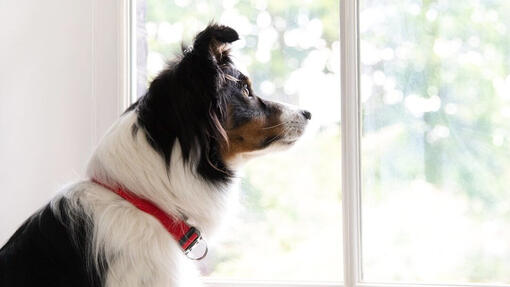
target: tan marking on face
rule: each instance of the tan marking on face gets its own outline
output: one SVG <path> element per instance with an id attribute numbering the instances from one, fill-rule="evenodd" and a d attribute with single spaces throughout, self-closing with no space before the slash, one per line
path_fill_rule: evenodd
<path id="1" fill-rule="evenodd" d="M 251 90 L 252 84 L 251 79 L 247 77 L 248 78 L 245 78 L 246 83 Z"/>
<path id="2" fill-rule="evenodd" d="M 266 139 L 280 135 L 283 131 L 283 127 L 279 123 L 278 116 L 266 118 L 264 117 L 258 117 L 234 129 L 227 130 L 227 133 L 230 145 L 222 150 L 222 156 L 224 160 L 228 162 L 230 160 L 237 157 L 240 154 L 259 150 L 264 148 L 263 144 Z"/>
<path id="3" fill-rule="evenodd" d="M 225 74 L 225 79 L 231 81 L 236 82 L 240 81 L 238 79 L 228 74 Z"/>

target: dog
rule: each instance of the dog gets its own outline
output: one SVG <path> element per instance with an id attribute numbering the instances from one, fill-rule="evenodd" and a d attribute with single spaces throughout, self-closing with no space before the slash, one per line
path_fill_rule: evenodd
<path id="1" fill-rule="evenodd" d="M 248 159 L 276 150 L 285 150 L 301 137 L 311 116 L 310 112 L 260 98 L 254 94 L 249 78 L 235 67 L 230 52 L 230 43 L 239 39 L 238 33 L 229 27 L 211 23 L 195 37 L 192 45 L 188 48 L 152 81 L 146 94 L 128 108 L 101 140 L 89 161 L 86 179 L 68 186 L 24 223 L 0 250 L 0 286 L 168 286 L 192 286 L 200 284 L 188 252 L 201 244 L 203 248 L 196 257 L 203 257 L 205 240 L 212 237 L 234 196 L 231 187 L 236 181 L 236 172 Z"/>

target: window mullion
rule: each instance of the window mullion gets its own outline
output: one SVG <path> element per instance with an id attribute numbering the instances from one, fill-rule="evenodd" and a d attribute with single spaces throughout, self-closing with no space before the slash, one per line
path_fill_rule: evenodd
<path id="1" fill-rule="evenodd" d="M 345 286 L 354 287 L 361 281 L 361 208 L 360 201 L 361 197 L 360 140 L 360 120 L 359 69 L 358 5 L 358 0 L 341 0 L 340 4 L 341 58 L 341 88 L 342 154 L 342 188 L 344 255 L 344 276 Z"/>

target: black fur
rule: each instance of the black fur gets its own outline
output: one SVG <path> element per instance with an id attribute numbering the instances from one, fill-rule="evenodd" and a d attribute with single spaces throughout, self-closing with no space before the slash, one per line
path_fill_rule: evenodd
<path id="1" fill-rule="evenodd" d="M 176 139 L 180 144 L 184 160 L 188 161 L 193 157 L 193 162 L 197 162 L 197 173 L 209 182 L 216 183 L 224 183 L 229 181 L 233 175 L 221 158 L 220 149 L 222 144 L 227 144 L 227 138 L 226 133 L 222 126 L 225 120 L 227 95 L 222 92 L 225 84 L 225 72 L 232 63 L 228 53 L 222 50 L 222 45 L 233 42 L 239 38 L 236 31 L 228 27 L 212 24 L 203 31 L 197 35 L 192 48 L 184 51 L 182 57 L 177 61 L 173 63 L 153 80 L 146 94 L 137 101 L 130 109 L 136 109 L 138 116 L 138 125 L 146 131 L 151 146 L 161 154 L 168 166 L 170 162 L 172 149 Z"/>
<path id="2" fill-rule="evenodd" d="M 65 211 L 70 209 L 65 199 L 60 199 L 59 206 L 60 214 L 55 214 L 48 204 L 27 220 L 16 232 L 0 250 L 0 286 L 10 287 L 25 286 L 66 286 L 102 286 L 104 270 L 96 270 L 90 259 L 89 250 L 91 222 L 83 212 L 74 210 L 73 220 L 70 219 Z"/>

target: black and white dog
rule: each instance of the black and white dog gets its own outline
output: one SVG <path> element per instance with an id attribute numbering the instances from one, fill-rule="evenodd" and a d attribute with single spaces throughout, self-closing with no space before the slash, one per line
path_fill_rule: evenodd
<path id="1" fill-rule="evenodd" d="M 0 250 L 0 287 L 21 286 L 194 286 L 199 283 L 190 260 L 185 255 L 200 239 L 199 232 L 205 238 L 211 238 L 234 194 L 229 189 L 234 181 L 236 169 L 250 158 L 274 150 L 287 148 L 301 136 L 311 116 L 309 112 L 259 98 L 253 93 L 249 78 L 234 67 L 229 52 L 228 44 L 238 39 L 238 33 L 229 27 L 212 24 L 197 35 L 192 46 L 151 82 L 147 93 L 131 106 L 110 129 L 99 144 L 89 163 L 86 180 L 70 185 L 48 204 L 27 220 Z"/>

